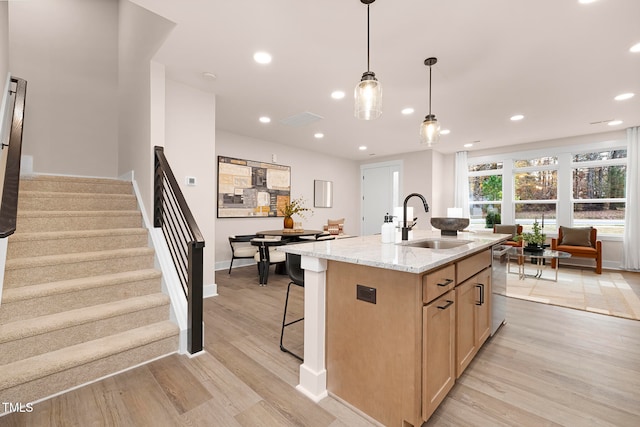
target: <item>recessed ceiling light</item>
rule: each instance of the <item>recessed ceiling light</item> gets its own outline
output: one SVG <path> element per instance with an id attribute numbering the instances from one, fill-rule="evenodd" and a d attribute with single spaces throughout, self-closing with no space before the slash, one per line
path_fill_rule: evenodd
<path id="1" fill-rule="evenodd" d="M 441 135 L 446 135 L 450 134 L 451 131 L 448 129 L 442 129 L 440 132 Z"/>
<path id="2" fill-rule="evenodd" d="M 269 123 L 271 122 L 271 118 L 270 118 L 266 116 L 263 116 L 259 118 L 259 121 L 262 123 Z"/>
<path id="3" fill-rule="evenodd" d="M 513 116 L 509 119 L 512 121 L 519 121 L 523 119 L 525 117 L 521 114 L 518 114 Z"/>
<path id="4" fill-rule="evenodd" d="M 337 100 L 342 99 L 345 97 L 345 92 L 343 91 L 337 90 L 333 92 L 332 91 L 331 96 L 332 98 Z"/>
<path id="5" fill-rule="evenodd" d="M 359 150 L 362 151 L 367 150 L 367 146 L 359 146 Z"/>
<path id="6" fill-rule="evenodd" d="M 272 57 L 269 53 L 265 52 L 256 52 L 253 56 L 254 60 L 258 63 L 263 64 L 268 64 L 272 61 Z"/>
<path id="7" fill-rule="evenodd" d="M 621 94 L 615 97 L 614 99 L 618 101 L 627 100 L 633 97 L 634 97 L 635 94 L 633 93 L 623 93 L 625 94 Z"/>
<path id="8" fill-rule="evenodd" d="M 314 136 L 316 139 L 322 139 L 324 136 L 324 134 L 319 132 L 317 133 L 315 133 Z"/>
<path id="9" fill-rule="evenodd" d="M 463 147 L 468 148 L 472 147 L 475 145 L 472 143 L 467 143 L 463 145 Z"/>
<path id="10" fill-rule="evenodd" d="M 640 52 L 640 43 L 636 43 L 636 44 L 632 46 L 629 50 L 634 53 Z"/>
<path id="11" fill-rule="evenodd" d="M 579 0 L 578 2 L 581 4 L 587 4 L 596 2 L 598 0 Z"/>
<path id="12" fill-rule="evenodd" d="M 401 113 L 404 115 L 409 115 L 414 113 L 414 108 L 408 107 L 403 109 L 402 108 Z"/>
<path id="13" fill-rule="evenodd" d="M 613 120 L 607 123 L 609 124 L 607 125 L 612 126 L 616 126 L 621 124 L 624 122 L 621 120 Z"/>

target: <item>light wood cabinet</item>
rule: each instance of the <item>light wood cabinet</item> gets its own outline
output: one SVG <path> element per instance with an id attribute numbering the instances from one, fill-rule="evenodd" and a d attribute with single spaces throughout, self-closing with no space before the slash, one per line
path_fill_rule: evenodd
<path id="1" fill-rule="evenodd" d="M 456 292 L 452 289 L 423 308 L 423 372 L 422 403 L 422 415 L 426 422 L 444 399 L 455 383 L 456 375 L 455 352 Z"/>
<path id="2" fill-rule="evenodd" d="M 457 304 L 456 315 L 456 379 L 462 374 L 482 345 L 490 335 L 491 323 L 491 268 L 486 268 L 457 286 L 455 291 Z"/>
<path id="3" fill-rule="evenodd" d="M 329 260 L 327 266 L 326 342 L 327 390 L 385 425 L 401 427 L 419 426 L 430 417 L 452 388 L 459 373 L 458 368 L 461 361 L 466 367 L 490 332 L 490 296 L 491 260 L 490 251 L 483 251 L 426 273 L 415 274 Z M 456 350 L 457 345 L 465 353 L 461 360 Z M 478 305 L 483 286 L 484 303 Z M 465 284 L 457 286 L 462 276 Z"/>

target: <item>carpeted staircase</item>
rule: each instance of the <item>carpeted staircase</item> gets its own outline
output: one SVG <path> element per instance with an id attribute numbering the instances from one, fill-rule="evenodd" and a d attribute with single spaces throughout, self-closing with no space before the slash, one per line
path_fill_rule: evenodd
<path id="1" fill-rule="evenodd" d="M 32 402 L 176 351 L 178 347 L 178 327 L 170 321 L 170 299 L 161 292 L 161 274 L 154 267 L 154 251 L 148 245 L 148 239 L 130 182 L 106 179 L 53 176 L 36 176 L 21 180 L 16 233 L 9 238 L 2 299 L 0 306 L 0 402 Z"/>

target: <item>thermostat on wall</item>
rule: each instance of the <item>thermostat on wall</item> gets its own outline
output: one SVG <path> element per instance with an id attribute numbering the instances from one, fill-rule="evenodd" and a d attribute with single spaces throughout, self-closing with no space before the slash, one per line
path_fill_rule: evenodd
<path id="1" fill-rule="evenodd" d="M 196 184 L 196 177 L 188 176 L 185 179 L 185 181 L 186 185 L 191 186 L 195 186 Z"/>

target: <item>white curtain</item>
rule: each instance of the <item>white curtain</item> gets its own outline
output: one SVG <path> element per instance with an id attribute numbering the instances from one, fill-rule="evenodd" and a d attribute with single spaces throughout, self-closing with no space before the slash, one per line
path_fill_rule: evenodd
<path id="1" fill-rule="evenodd" d="M 467 163 L 467 151 L 456 152 L 455 163 L 455 179 L 454 198 L 455 208 L 461 208 L 463 213 L 462 218 L 470 218 L 469 195 L 468 166 Z"/>
<path id="2" fill-rule="evenodd" d="M 640 198 L 638 194 L 640 190 L 640 140 L 639 135 L 640 131 L 640 127 L 627 128 L 627 161 L 626 194 L 625 224 L 623 248 L 623 253 L 622 268 L 628 270 L 640 270 Z"/>

